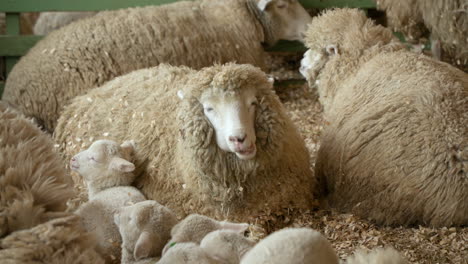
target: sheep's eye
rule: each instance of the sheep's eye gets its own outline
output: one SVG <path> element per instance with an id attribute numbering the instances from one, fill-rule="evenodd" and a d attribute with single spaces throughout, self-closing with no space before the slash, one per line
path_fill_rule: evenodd
<path id="1" fill-rule="evenodd" d="M 255 100 L 256 101 L 251 102 L 251 106 L 257 106 L 258 104 L 259 103 Z"/>
<path id="2" fill-rule="evenodd" d="M 88 157 L 88 159 L 92 161 L 97 162 L 96 158 L 92 156 Z"/>
<path id="3" fill-rule="evenodd" d="M 213 108 L 211 107 L 206 107 L 204 108 L 206 112 L 212 112 L 213 110 Z"/>
<path id="4" fill-rule="evenodd" d="M 287 7 L 287 3 L 283 2 L 282 3 L 278 3 L 277 6 L 277 8 L 282 9 L 286 8 Z"/>

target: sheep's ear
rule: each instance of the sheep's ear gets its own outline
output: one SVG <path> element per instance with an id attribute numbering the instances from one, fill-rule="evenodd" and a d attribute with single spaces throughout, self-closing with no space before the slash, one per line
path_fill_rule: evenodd
<path id="1" fill-rule="evenodd" d="M 275 81 L 274 77 L 270 76 L 268 78 L 268 82 L 273 85 Z"/>
<path id="2" fill-rule="evenodd" d="M 110 162 L 110 169 L 112 169 L 121 172 L 130 172 L 134 171 L 135 167 L 136 166 L 132 163 L 124 159 L 117 157 L 113 157 Z"/>
<path id="3" fill-rule="evenodd" d="M 265 10 L 270 3 L 272 3 L 272 0 L 260 0 L 258 3 L 258 7 L 260 10 L 261 11 L 265 11 Z"/>
<path id="4" fill-rule="evenodd" d="M 138 260 L 149 257 L 151 252 L 151 247 L 152 243 L 150 234 L 148 232 L 144 231 L 140 234 L 140 235 L 135 245 L 134 252 L 134 256 L 135 260 Z"/>
<path id="5" fill-rule="evenodd" d="M 177 96 L 181 99 L 183 100 L 185 95 L 184 96 L 184 92 L 182 90 L 178 90 L 177 92 Z"/>
<path id="6" fill-rule="evenodd" d="M 135 152 L 136 146 L 136 144 L 134 140 L 130 140 L 128 141 L 124 141 L 120 146 L 123 152 L 130 155 Z"/>
<path id="7" fill-rule="evenodd" d="M 325 47 L 327 48 L 325 48 L 328 55 L 336 55 L 340 52 L 339 51 L 336 45 L 332 44 L 330 44 Z"/>
<path id="8" fill-rule="evenodd" d="M 250 224 L 244 223 L 240 224 L 236 223 L 226 222 L 221 222 L 221 229 L 226 230 L 228 230 L 236 232 L 242 234 L 248 229 L 249 225 Z"/>

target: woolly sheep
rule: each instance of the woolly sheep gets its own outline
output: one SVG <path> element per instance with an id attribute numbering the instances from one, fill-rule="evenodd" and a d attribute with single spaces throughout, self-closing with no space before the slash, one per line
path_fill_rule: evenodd
<path id="1" fill-rule="evenodd" d="M 308 228 L 286 228 L 273 233 L 262 240 L 249 251 L 245 254 L 240 263 L 243 264 L 260 264 L 264 263 L 273 264 L 281 263 L 295 264 L 310 263 L 333 264 L 339 264 L 338 258 L 331 245 L 326 238 L 316 231 Z"/>
<path id="2" fill-rule="evenodd" d="M 367 253 L 363 251 L 359 251 L 355 252 L 353 256 L 348 257 L 346 260 L 346 264 L 404 264 L 408 263 L 399 253 L 399 252 L 392 248 L 386 248 L 384 249 L 377 249 Z"/>
<path id="3" fill-rule="evenodd" d="M 121 239 L 118 227 L 114 222 L 114 214 L 122 207 L 146 200 L 143 194 L 137 189 L 128 185 L 132 183 L 135 176 L 131 173 L 135 168 L 132 162 L 127 160 L 133 151 L 133 144 L 126 142 L 119 146 L 116 142 L 108 140 L 98 140 L 91 145 L 88 149 L 79 153 L 72 158 L 70 163 L 70 167 L 78 172 L 85 180 L 89 190 L 89 201 L 79 207 L 76 213 L 82 217 L 86 230 L 95 234 L 98 240 L 97 250 L 104 256 L 108 262 L 120 260 L 121 252 Z"/>
<path id="4" fill-rule="evenodd" d="M 14 231 L 26 229 L 55 218 L 64 215 L 67 200 L 73 196 L 73 190 L 72 183 L 65 171 L 62 160 L 55 151 L 53 143 L 49 136 L 45 134 L 29 120 L 9 107 L 4 103 L 0 101 L 0 225 L 0 238 Z"/>
<path id="5" fill-rule="evenodd" d="M 66 264 L 80 264 L 84 263 L 103 264 L 104 260 L 100 256 L 94 249 L 96 244 L 93 236 L 83 229 L 80 218 L 75 215 L 52 220 L 29 229 L 14 232 L 0 241 L 0 263 L 5 264 L 30 263 Z"/>
<path id="6" fill-rule="evenodd" d="M 180 264 L 221 264 L 211 257 L 206 251 L 201 248 L 195 243 L 190 242 L 188 243 L 179 243 L 172 246 L 170 250 L 162 257 L 158 264 L 171 264 L 175 263 Z"/>
<path id="7" fill-rule="evenodd" d="M 186 242 L 193 242 L 199 244 L 205 236 L 211 232 L 218 230 L 230 230 L 234 232 L 240 233 L 244 233 L 247 229 L 249 225 L 245 223 L 239 224 L 227 222 L 221 222 L 202 215 L 197 214 L 193 214 L 188 216 L 183 220 L 174 226 L 171 231 L 171 239 L 166 245 L 163 250 L 164 255 L 174 244 Z"/>
<path id="8" fill-rule="evenodd" d="M 55 132 L 55 139 L 62 153 L 69 157 L 91 138 L 104 137 L 119 141 L 134 139 L 140 147 L 135 158 L 137 180 L 136 184 L 149 199 L 155 200 L 169 207 L 180 217 L 193 213 L 201 213 L 211 217 L 245 221 L 258 214 L 276 212 L 285 208 L 311 208 L 315 179 L 310 169 L 309 156 L 303 140 L 287 115 L 272 87 L 272 83 L 261 70 L 250 65 L 227 64 L 210 67 L 197 71 L 184 67 L 175 67 L 164 65 L 149 69 L 140 70 L 118 78 L 76 99 L 66 108 Z"/>
<path id="9" fill-rule="evenodd" d="M 388 19 L 388 23 L 394 30 L 404 32 L 411 38 L 419 38 L 425 32 L 429 30 L 431 34 L 431 39 L 433 46 L 433 51 L 440 60 L 441 54 L 443 59 L 464 70 L 468 70 L 468 3 L 464 0 L 376 0 L 378 9 L 385 11 Z M 444 53 L 440 54 L 441 50 Z"/>
<path id="10" fill-rule="evenodd" d="M 211 256 L 215 259 L 222 263 L 229 264 L 238 264 L 243 256 L 255 245 L 255 242 L 245 237 L 237 232 L 235 232 L 228 230 L 218 230 L 210 233 L 204 237 L 200 243 L 200 247 Z"/>
<path id="11" fill-rule="evenodd" d="M 177 222 L 176 216 L 167 208 L 152 200 L 148 200 L 121 208 L 114 216 L 114 223 L 118 226 L 122 239 L 122 263 L 136 263 L 141 259 L 160 256 L 163 248 L 166 243 L 170 238 L 170 233 L 172 228 Z"/>
<path id="12" fill-rule="evenodd" d="M 330 205 L 344 211 L 352 211 L 362 217 L 370 218 L 382 224 L 397 225 L 421 224 L 435 226 L 468 225 L 468 137 L 468 75 L 449 65 L 422 55 L 413 54 L 394 42 L 390 30 L 373 24 L 362 11 L 350 9 L 336 9 L 314 18 L 308 30 L 307 45 L 310 49 L 300 70 L 309 78 L 309 83 L 317 85 L 320 100 L 324 107 L 324 117 L 326 121 L 316 162 L 316 176 L 328 195 Z"/>
<path id="13" fill-rule="evenodd" d="M 95 15 L 98 12 L 41 12 L 34 26 L 33 30 L 35 35 L 46 35 L 53 31 L 58 29 L 71 23 L 75 21 Z"/>
<path id="14" fill-rule="evenodd" d="M 175 65 L 186 65 L 197 69 L 217 63 L 233 62 L 253 64 L 265 68 L 264 53 L 262 43 L 273 44 L 279 39 L 297 40 L 301 38 L 311 18 L 297 0 L 200 0 L 198 1 L 183 1 L 162 6 L 151 6 L 121 10 L 101 12 L 93 17 L 70 24 L 50 34 L 38 43 L 16 64 L 9 76 L 5 88 L 3 99 L 21 110 L 28 116 L 35 117 L 48 131 L 53 131 L 61 111 L 70 99 L 119 76 L 135 70 L 155 66 L 163 62 Z"/>

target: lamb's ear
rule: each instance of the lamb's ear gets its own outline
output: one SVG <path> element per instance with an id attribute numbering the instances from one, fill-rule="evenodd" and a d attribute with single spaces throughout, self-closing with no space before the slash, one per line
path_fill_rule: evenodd
<path id="1" fill-rule="evenodd" d="M 135 245 L 134 252 L 134 256 L 135 260 L 138 260 L 149 257 L 151 252 L 151 244 L 152 246 L 151 236 L 148 232 L 144 231 L 140 234 L 140 235 Z"/>
<path id="2" fill-rule="evenodd" d="M 136 148 L 136 144 L 134 140 L 130 140 L 128 141 L 124 141 L 120 146 L 123 151 L 124 152 L 128 154 L 133 154 Z"/>
<path id="3" fill-rule="evenodd" d="M 135 165 L 132 163 L 124 159 L 117 157 L 113 157 L 111 160 L 109 165 L 110 169 L 115 170 L 121 172 L 131 172 L 135 170 Z"/>
<path id="4" fill-rule="evenodd" d="M 335 55 L 339 54 L 339 51 L 336 45 L 332 44 L 328 44 L 330 45 L 327 45 L 325 49 L 328 55 L 332 56 Z"/>
<path id="5" fill-rule="evenodd" d="M 237 224 L 239 223 L 234 223 L 223 221 L 224 222 L 220 222 L 221 226 L 221 229 L 226 230 L 228 230 L 236 232 L 242 234 L 248 229 L 249 225 L 250 224 L 245 223 Z"/>
<path id="6" fill-rule="evenodd" d="M 183 100 L 185 95 L 184 96 L 184 92 L 182 90 L 178 90 L 177 92 L 177 96 L 182 100 Z"/>
<path id="7" fill-rule="evenodd" d="M 270 3 L 272 3 L 272 0 L 260 0 L 257 5 L 258 5 L 259 10 L 261 11 L 265 11 L 265 10 Z"/>

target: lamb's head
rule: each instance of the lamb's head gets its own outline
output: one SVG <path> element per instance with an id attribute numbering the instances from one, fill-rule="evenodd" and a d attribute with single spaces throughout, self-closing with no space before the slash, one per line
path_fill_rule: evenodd
<path id="1" fill-rule="evenodd" d="M 252 5 L 254 2 L 256 6 L 255 13 L 263 26 L 265 35 L 265 43 L 272 45 L 280 39 L 289 40 L 298 40 L 302 41 L 308 24 L 311 22 L 312 18 L 303 7 L 298 0 L 252 0 Z"/>
<path id="2" fill-rule="evenodd" d="M 132 172 L 135 168 L 134 164 L 129 161 L 134 150 L 134 141 L 127 141 L 120 145 L 113 141 L 109 140 L 97 140 L 87 149 L 75 155 L 70 161 L 70 168 L 80 174 L 88 184 L 88 188 L 92 184 L 97 186 L 91 186 L 97 189 L 102 189 L 103 187 L 122 186 L 129 185 L 134 181 L 134 176 Z"/>
<path id="3" fill-rule="evenodd" d="M 365 50 L 377 45 L 384 45 L 395 39 L 391 31 L 379 25 L 375 25 L 373 21 L 367 18 L 365 14 L 362 10 L 356 9 L 343 8 L 337 9 L 327 10 L 320 15 L 313 18 L 307 30 L 305 40 L 306 46 L 316 54 L 320 53 L 335 54 L 354 54 L 361 55 Z"/>
<path id="4" fill-rule="evenodd" d="M 207 148 L 213 139 L 215 139 L 217 147 L 223 151 L 235 154 L 240 160 L 249 160 L 256 157 L 258 147 L 262 147 L 264 152 L 267 140 L 271 144 L 279 143 L 268 137 L 274 133 L 278 114 L 269 113 L 274 109 L 271 104 L 276 102 L 277 98 L 271 98 L 276 96 L 272 90 L 272 81 L 259 69 L 249 65 L 238 65 L 230 63 L 225 65 L 219 65 L 203 69 L 189 86 L 178 92 L 179 97 L 185 102 L 185 109 L 182 109 L 184 119 L 180 125 L 188 127 L 184 131 L 184 137 L 196 137 L 198 147 Z M 198 122 L 196 127 L 192 126 L 194 122 Z M 189 113 L 193 116 L 188 117 Z"/>
<path id="5" fill-rule="evenodd" d="M 148 200 L 124 207 L 114 214 L 114 223 L 118 226 L 123 242 L 122 246 L 129 252 L 133 252 L 134 259 L 138 260 L 143 258 L 159 256 L 164 246 L 170 237 L 170 232 L 173 226 L 177 223 L 177 219 L 174 213 L 167 208 L 152 200 Z"/>

